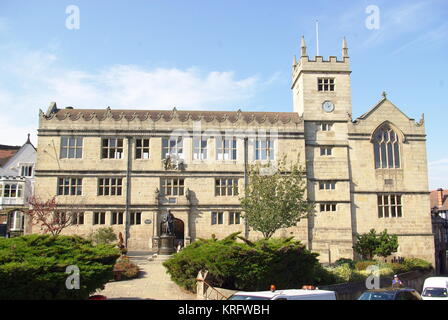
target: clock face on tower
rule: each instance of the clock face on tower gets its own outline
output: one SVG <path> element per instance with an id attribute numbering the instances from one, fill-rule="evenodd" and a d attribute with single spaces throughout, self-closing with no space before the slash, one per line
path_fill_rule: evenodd
<path id="1" fill-rule="evenodd" d="M 330 101 L 325 101 L 322 106 L 324 111 L 328 113 L 329 113 L 333 111 L 335 107 L 333 103 Z"/>

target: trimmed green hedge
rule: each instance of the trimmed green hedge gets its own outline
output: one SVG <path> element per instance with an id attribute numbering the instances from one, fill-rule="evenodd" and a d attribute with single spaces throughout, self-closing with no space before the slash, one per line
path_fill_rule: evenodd
<path id="1" fill-rule="evenodd" d="M 208 270 L 211 284 L 218 287 L 239 290 L 267 290 L 272 283 L 282 289 L 295 288 L 300 288 L 304 285 L 313 285 L 328 284 L 334 282 L 334 277 L 319 264 L 317 258 L 318 254 L 310 252 L 300 242 L 289 239 L 278 239 L 262 240 L 254 242 L 240 242 L 236 240 L 238 232 L 222 240 L 212 239 L 207 240 L 201 239 L 188 246 L 168 260 L 164 264 L 173 281 L 182 287 L 190 291 L 196 292 L 196 276 L 200 270 Z"/>
<path id="2" fill-rule="evenodd" d="M 113 276 L 112 272 L 115 262 L 120 255 L 118 250 L 108 245 L 99 245 L 95 246 L 88 240 L 75 236 L 55 236 L 34 234 L 10 239 L 0 239 L 0 300 L 10 299 L 86 299 L 97 290 L 102 288 Z M 80 270 L 80 289 L 68 290 L 65 284 L 67 277 L 71 275 L 65 272 L 68 265 L 76 265 Z"/>

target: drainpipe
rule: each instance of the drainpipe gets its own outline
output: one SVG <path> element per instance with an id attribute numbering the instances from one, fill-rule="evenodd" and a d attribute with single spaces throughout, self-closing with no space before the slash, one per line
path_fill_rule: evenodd
<path id="1" fill-rule="evenodd" d="M 248 188 L 248 174 L 247 170 L 248 164 L 248 137 L 245 137 L 244 140 L 244 178 L 245 196 L 246 196 Z M 245 238 L 248 239 L 249 235 L 249 227 L 247 223 L 246 219 L 244 220 L 245 228 Z"/>
<path id="2" fill-rule="evenodd" d="M 125 239 L 125 245 L 126 249 L 128 247 L 128 243 L 130 223 L 130 213 L 131 191 L 131 181 L 132 159 L 132 137 L 127 137 L 128 150 L 127 153 L 127 158 L 126 181 L 126 191 L 125 214 L 125 233 L 124 237 Z"/>

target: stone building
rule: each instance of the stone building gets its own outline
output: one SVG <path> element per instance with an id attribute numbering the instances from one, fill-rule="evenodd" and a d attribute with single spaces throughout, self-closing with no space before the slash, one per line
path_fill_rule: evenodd
<path id="1" fill-rule="evenodd" d="M 417 122 L 407 116 L 384 96 L 367 112 L 356 119 L 352 118 L 350 67 L 347 45 L 344 38 L 341 59 L 333 56 L 328 59 L 318 56 L 313 59 L 308 57 L 305 42 L 302 38 L 300 59 L 294 58 L 292 69 L 293 112 L 274 112 L 150 110 L 130 110 L 58 108 L 53 102 L 46 113 L 40 111 L 39 120 L 36 189 L 38 197 L 45 198 L 57 195 L 59 202 L 72 207 L 75 203 L 79 214 L 75 225 L 65 232 L 86 234 L 99 227 L 111 225 L 125 234 L 130 249 L 147 249 L 157 247 L 161 228 L 161 216 L 170 208 L 176 217 L 176 237 L 187 244 L 198 238 L 206 238 L 214 234 L 220 238 L 239 230 L 251 238 L 261 237 L 259 233 L 245 229 L 238 198 L 243 194 L 245 157 L 249 163 L 274 161 L 285 155 L 290 159 L 296 159 L 306 169 L 308 198 L 316 204 L 314 215 L 299 222 L 297 226 L 276 232 L 278 237 L 293 235 L 305 243 L 309 249 L 320 253 L 321 262 L 331 262 L 342 257 L 354 257 L 352 246 L 356 234 L 368 232 L 372 228 L 381 231 L 385 229 L 399 237 L 399 255 L 420 257 L 433 262 L 434 242 L 430 217 L 424 118 Z"/>
<path id="2" fill-rule="evenodd" d="M 441 188 L 436 190 L 431 191 L 430 195 L 430 199 L 432 219 L 432 223 L 434 236 L 435 250 L 435 269 L 437 274 L 446 274 L 448 270 L 447 266 L 448 266 L 447 254 L 448 246 L 448 221 L 447 217 L 448 209 L 448 190 L 444 190 Z"/>
<path id="3" fill-rule="evenodd" d="M 28 134 L 28 139 L 23 146 L 14 146 L 0 145 L 0 237 L 11 237 L 23 234 L 25 226 L 24 221 L 24 211 L 28 209 L 28 197 L 33 194 L 34 180 L 34 170 L 36 154 L 36 150 L 30 141 Z"/>

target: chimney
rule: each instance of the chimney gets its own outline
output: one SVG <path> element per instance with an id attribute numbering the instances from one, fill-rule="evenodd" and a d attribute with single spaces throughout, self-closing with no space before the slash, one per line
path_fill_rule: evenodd
<path id="1" fill-rule="evenodd" d="M 441 188 L 440 187 L 437 191 L 437 205 L 440 209 L 443 205 L 443 189 Z"/>

